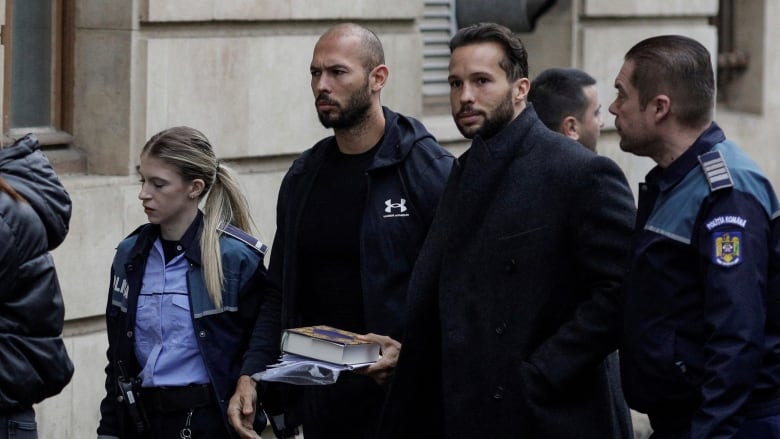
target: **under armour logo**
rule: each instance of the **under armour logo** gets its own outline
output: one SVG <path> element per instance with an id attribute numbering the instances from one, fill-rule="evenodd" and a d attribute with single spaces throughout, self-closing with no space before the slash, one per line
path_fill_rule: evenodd
<path id="1" fill-rule="evenodd" d="M 393 208 L 394 209 L 400 209 L 400 213 L 406 212 L 407 208 L 405 204 L 406 204 L 406 200 L 403 198 L 401 198 L 399 203 L 393 203 L 391 199 L 386 200 L 385 203 L 387 207 L 385 208 L 385 212 L 387 213 L 391 213 Z"/>

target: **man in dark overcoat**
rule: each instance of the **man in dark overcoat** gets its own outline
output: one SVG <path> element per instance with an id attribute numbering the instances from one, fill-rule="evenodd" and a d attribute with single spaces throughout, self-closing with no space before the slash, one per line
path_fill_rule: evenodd
<path id="1" fill-rule="evenodd" d="M 620 286 L 626 269 L 635 210 L 632 193 L 621 170 L 614 162 L 545 127 L 526 98 L 529 88 L 527 56 L 521 42 L 506 28 L 492 24 L 481 24 L 462 29 L 451 39 L 450 82 L 453 119 L 463 135 L 474 140 L 454 168 L 410 281 L 406 330 L 402 350 L 378 433 L 379 438 L 501 438 L 602 439 L 627 437 L 618 419 L 602 360 L 619 345 Z"/>

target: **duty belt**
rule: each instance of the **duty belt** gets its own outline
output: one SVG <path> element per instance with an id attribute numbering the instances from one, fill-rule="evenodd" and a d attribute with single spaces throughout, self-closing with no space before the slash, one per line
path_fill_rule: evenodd
<path id="1" fill-rule="evenodd" d="M 193 385 L 180 387 L 155 387 L 141 388 L 140 393 L 145 409 L 150 412 L 172 412 L 210 406 L 217 403 L 214 392 L 210 384 L 197 384 Z"/>

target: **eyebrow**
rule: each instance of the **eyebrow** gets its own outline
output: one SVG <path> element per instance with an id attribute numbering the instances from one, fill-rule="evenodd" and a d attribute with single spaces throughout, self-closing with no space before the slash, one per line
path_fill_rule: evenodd
<path id="1" fill-rule="evenodd" d="M 310 65 L 310 70 L 330 70 L 338 68 L 349 70 L 350 68 L 348 65 L 340 63 L 335 63 L 337 64 L 325 65 L 321 67 L 320 66 L 316 66 L 313 64 Z"/>
<path id="2" fill-rule="evenodd" d="M 624 84 L 622 80 L 619 78 L 617 78 L 614 83 L 614 87 L 620 89 L 625 90 Z"/>
<path id="3" fill-rule="evenodd" d="M 465 76 L 465 79 L 481 78 L 485 77 L 493 79 L 495 76 L 493 73 L 485 71 L 474 71 L 476 72 L 472 72 Z M 464 79 L 464 78 L 461 77 L 457 75 L 449 75 L 447 80 L 454 79 Z"/>

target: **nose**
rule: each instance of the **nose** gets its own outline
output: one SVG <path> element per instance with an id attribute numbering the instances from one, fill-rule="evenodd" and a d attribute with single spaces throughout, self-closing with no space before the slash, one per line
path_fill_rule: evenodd
<path id="1" fill-rule="evenodd" d="M 326 74 L 323 73 L 319 75 L 312 76 L 311 82 L 311 86 L 315 96 L 317 96 L 322 93 L 331 93 L 331 88 L 328 80 Z"/>
<path id="2" fill-rule="evenodd" d="M 462 87 L 461 86 L 460 99 L 461 103 L 470 103 L 474 101 L 474 96 L 472 88 L 468 84 L 464 83 Z"/>
<path id="3" fill-rule="evenodd" d="M 138 199 L 141 200 L 147 200 L 151 198 L 150 194 L 146 191 L 146 183 L 141 183 L 141 188 L 138 194 Z"/>
<path id="4" fill-rule="evenodd" d="M 474 96 L 472 91 L 470 87 L 464 82 L 460 87 L 455 87 L 451 88 L 451 104 L 453 105 L 453 109 L 458 108 L 454 105 L 458 104 L 458 107 L 462 107 L 467 104 L 474 103 Z"/>
<path id="5" fill-rule="evenodd" d="M 616 100 L 609 105 L 608 110 L 611 114 L 617 116 L 616 111 L 617 111 L 616 104 Z"/>

